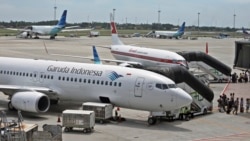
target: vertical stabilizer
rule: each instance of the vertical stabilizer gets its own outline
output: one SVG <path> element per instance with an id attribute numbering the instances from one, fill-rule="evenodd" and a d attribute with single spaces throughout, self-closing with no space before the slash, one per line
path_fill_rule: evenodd
<path id="1" fill-rule="evenodd" d="M 101 60 L 100 59 L 96 49 L 95 46 L 92 47 L 93 49 L 94 63 L 97 64 L 102 64 Z"/>
<path id="2" fill-rule="evenodd" d="M 112 41 L 112 45 L 123 45 L 122 41 L 119 39 L 118 34 L 116 27 L 114 20 L 113 22 L 112 13 L 110 18 L 111 20 L 110 24 L 111 28 Z"/>
<path id="3" fill-rule="evenodd" d="M 179 28 L 177 32 L 183 34 L 184 34 L 185 28 L 185 22 L 183 22 L 182 26 Z"/>
<path id="4" fill-rule="evenodd" d="M 64 27 L 66 26 L 66 22 L 67 10 L 64 10 L 64 11 L 60 19 L 57 24 L 57 26 Z"/>

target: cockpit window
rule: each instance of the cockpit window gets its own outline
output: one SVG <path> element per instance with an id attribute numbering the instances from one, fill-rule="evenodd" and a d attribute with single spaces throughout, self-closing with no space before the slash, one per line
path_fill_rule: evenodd
<path id="1" fill-rule="evenodd" d="M 168 87 L 171 88 L 176 88 L 178 87 L 174 84 L 168 84 Z"/>
<path id="2" fill-rule="evenodd" d="M 168 85 L 167 84 L 163 84 L 157 83 L 155 87 L 159 89 L 163 89 L 162 90 L 168 89 Z"/>

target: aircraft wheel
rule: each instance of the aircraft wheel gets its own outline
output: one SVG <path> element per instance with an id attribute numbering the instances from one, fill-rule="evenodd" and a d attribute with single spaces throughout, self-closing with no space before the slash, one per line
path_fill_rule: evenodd
<path id="1" fill-rule="evenodd" d="M 204 115 L 208 114 L 207 113 L 207 109 L 204 109 L 203 114 Z"/>
<path id="2" fill-rule="evenodd" d="M 50 39 L 55 39 L 55 36 L 51 36 Z"/>
<path id="3" fill-rule="evenodd" d="M 155 117 L 152 117 L 148 118 L 148 124 L 150 125 L 154 125 L 156 122 L 156 118 Z"/>
<path id="4" fill-rule="evenodd" d="M 35 37 L 33 38 L 35 39 L 39 39 L 39 37 L 37 36 Z"/>

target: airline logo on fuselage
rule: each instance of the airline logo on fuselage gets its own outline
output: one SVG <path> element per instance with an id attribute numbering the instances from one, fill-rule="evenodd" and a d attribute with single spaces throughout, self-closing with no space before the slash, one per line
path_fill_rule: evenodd
<path id="1" fill-rule="evenodd" d="M 131 53 L 145 54 L 148 54 L 148 52 L 142 51 L 140 51 L 136 49 L 130 48 L 128 52 Z"/>
<path id="2" fill-rule="evenodd" d="M 50 72 L 64 73 L 77 74 L 81 75 L 94 76 L 102 76 L 103 71 L 97 70 L 93 70 L 81 68 L 71 67 L 73 68 L 69 67 L 65 66 L 66 67 L 59 67 L 51 65 L 49 67 L 48 65 L 47 71 Z"/>
<path id="3" fill-rule="evenodd" d="M 107 73 L 108 78 L 112 81 L 113 81 L 121 77 L 123 77 L 123 75 L 120 75 L 115 72 L 115 71 L 111 71 Z"/>

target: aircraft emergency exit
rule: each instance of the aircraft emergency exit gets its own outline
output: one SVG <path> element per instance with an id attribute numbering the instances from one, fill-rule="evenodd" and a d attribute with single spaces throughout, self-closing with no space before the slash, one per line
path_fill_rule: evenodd
<path id="1" fill-rule="evenodd" d="M 66 100 L 85 102 L 98 102 L 111 103 L 120 107 L 149 111 L 168 111 L 188 105 L 192 102 L 191 96 L 181 89 L 176 87 L 175 83 L 170 79 L 162 75 L 152 72 L 140 69 L 130 68 L 108 65 L 101 65 L 69 62 L 42 60 L 26 59 L 16 58 L 0 57 L 0 91 L 9 96 L 10 101 L 8 105 L 9 109 L 16 109 L 31 112 L 44 112 L 48 111 L 51 101 Z"/>

